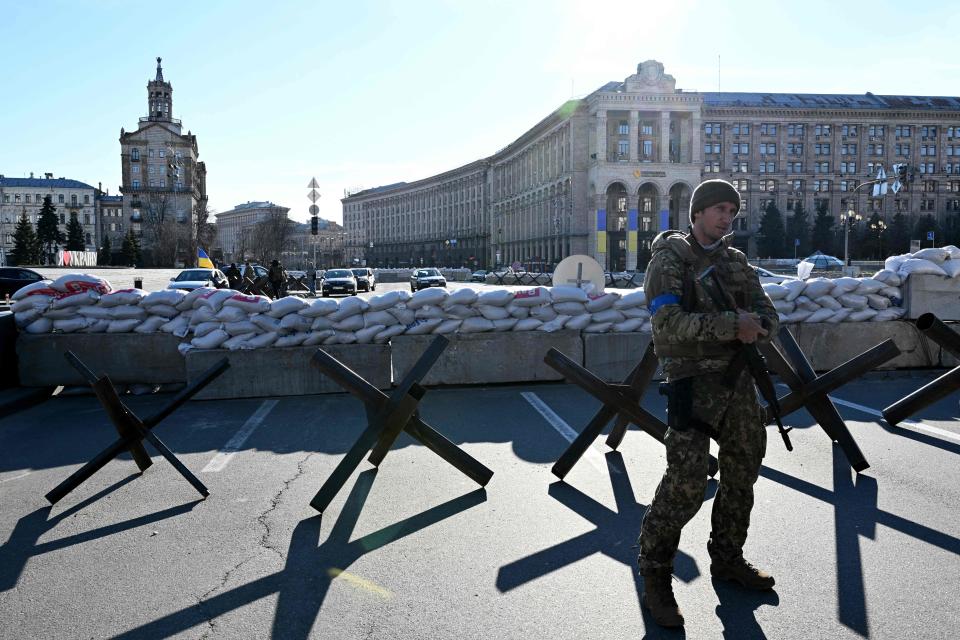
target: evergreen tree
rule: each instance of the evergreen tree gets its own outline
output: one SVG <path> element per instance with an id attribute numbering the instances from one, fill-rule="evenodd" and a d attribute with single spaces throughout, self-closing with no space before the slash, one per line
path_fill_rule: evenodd
<path id="1" fill-rule="evenodd" d="M 14 247 L 10 257 L 12 263 L 18 265 L 35 264 L 39 262 L 38 257 L 39 246 L 36 234 L 27 214 L 25 208 L 21 214 L 14 231 Z"/>
<path id="2" fill-rule="evenodd" d="M 85 251 L 84 233 L 83 228 L 79 221 L 76 213 L 71 213 L 69 221 L 67 225 L 67 236 L 65 248 L 71 251 Z"/>
<path id="3" fill-rule="evenodd" d="M 834 233 L 833 226 L 835 222 L 834 218 L 830 216 L 825 206 L 821 204 L 817 208 L 816 215 L 811 236 L 812 249 L 827 255 L 834 255 Z M 809 255 L 805 251 L 802 255 Z"/>
<path id="4" fill-rule="evenodd" d="M 131 228 L 124 238 L 121 249 L 121 253 L 125 264 L 129 266 L 138 264 L 142 264 L 142 257 L 138 238 Z"/>
<path id="5" fill-rule="evenodd" d="M 928 232 L 934 232 L 934 246 L 944 244 L 941 230 L 934 215 L 927 214 L 922 216 L 918 219 L 914 228 L 913 238 L 921 240 L 921 247 L 928 247 L 932 244 L 927 240 Z"/>
<path id="6" fill-rule="evenodd" d="M 797 256 L 801 258 L 810 253 L 810 228 L 809 215 L 805 210 L 801 200 L 797 200 L 793 213 L 786 221 L 786 242 L 785 251 L 788 256 L 793 255 L 795 251 Z M 799 246 L 795 246 L 795 240 L 799 240 Z"/>
<path id="7" fill-rule="evenodd" d="M 40 262 L 47 263 L 52 261 L 55 254 L 64 241 L 64 234 L 59 230 L 56 209 L 52 203 L 52 197 L 48 195 L 44 199 L 38 220 L 37 229 L 37 236 L 40 249 Z"/>
<path id="8" fill-rule="evenodd" d="M 112 258 L 111 253 L 112 249 L 109 235 L 104 233 L 103 245 L 98 249 L 97 265 L 110 265 Z"/>
<path id="9" fill-rule="evenodd" d="M 783 216 L 772 200 L 766 208 L 760 223 L 757 242 L 758 254 L 759 258 L 773 258 L 782 257 L 785 240 L 785 232 Z"/>
<path id="10" fill-rule="evenodd" d="M 910 228 L 908 218 L 901 212 L 897 212 L 894 216 L 888 229 L 885 233 L 886 248 L 885 251 L 888 255 L 897 255 L 907 253 L 910 248 Z"/>

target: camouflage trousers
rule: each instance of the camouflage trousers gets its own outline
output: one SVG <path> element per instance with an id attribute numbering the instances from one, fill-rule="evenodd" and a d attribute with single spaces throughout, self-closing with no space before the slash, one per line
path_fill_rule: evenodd
<path id="1" fill-rule="evenodd" d="M 712 527 L 708 548 L 712 559 L 735 559 L 741 555 L 747 535 L 754 498 L 752 494 L 766 448 L 766 432 L 753 380 L 745 370 L 732 391 L 721 384 L 722 374 L 697 375 L 693 387 L 693 415 L 714 427 L 719 447 L 719 489 L 714 499 L 711 521 Z M 678 430 L 670 428 L 665 436 L 667 467 L 650 506 L 643 519 L 639 541 L 640 553 L 638 561 L 641 573 L 672 568 L 683 527 L 698 511 L 703 501 L 708 478 L 709 435 L 691 428 Z"/>

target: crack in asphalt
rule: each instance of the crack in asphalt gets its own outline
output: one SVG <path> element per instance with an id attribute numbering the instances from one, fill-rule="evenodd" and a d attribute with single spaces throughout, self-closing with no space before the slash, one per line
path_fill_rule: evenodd
<path id="1" fill-rule="evenodd" d="M 306 463 L 315 453 L 311 453 L 297 463 L 297 471 L 295 475 L 283 481 L 283 487 L 270 499 L 270 506 L 257 517 L 257 521 L 265 530 L 258 541 L 258 546 L 272 552 L 285 561 L 285 554 L 277 548 L 269 544 L 269 538 L 271 534 L 271 529 L 267 519 L 270 513 L 277 509 L 284 494 L 294 482 L 304 474 L 304 467 Z M 245 558 L 226 571 L 221 579 L 220 584 L 207 591 L 198 598 L 198 605 L 203 611 L 207 599 L 225 587 L 232 574 L 249 562 L 260 556 L 260 551 Z M 216 617 L 208 617 L 207 621 L 208 629 L 201 635 L 199 640 L 208 640 L 217 629 Z"/>

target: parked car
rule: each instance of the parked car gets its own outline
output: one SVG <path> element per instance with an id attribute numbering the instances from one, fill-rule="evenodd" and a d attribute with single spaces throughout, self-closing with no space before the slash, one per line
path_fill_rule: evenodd
<path id="1" fill-rule="evenodd" d="M 767 269 L 756 267 L 756 269 L 761 284 L 766 284 L 770 283 L 775 284 L 782 284 L 787 281 L 800 279 L 795 276 L 782 274 L 778 274 L 768 271 Z"/>
<path id="2" fill-rule="evenodd" d="M 487 270 L 477 270 L 471 274 L 471 279 L 470 277 L 471 282 L 480 282 L 482 283 L 486 281 Z"/>
<path id="3" fill-rule="evenodd" d="M 353 268 L 352 271 L 356 279 L 358 289 L 361 289 L 365 291 L 374 291 L 376 287 L 374 272 L 371 268 Z"/>
<path id="4" fill-rule="evenodd" d="M 183 271 L 170 281 L 167 288 L 191 291 L 204 286 L 212 286 L 216 288 L 229 288 L 229 283 L 227 277 L 218 269 L 196 268 L 194 269 L 188 269 Z"/>
<path id="5" fill-rule="evenodd" d="M 417 269 L 411 276 L 410 281 L 411 291 L 415 292 L 425 288 L 434 287 L 432 286 L 446 287 L 446 278 L 435 268 L 426 268 L 422 269 Z"/>
<path id="6" fill-rule="evenodd" d="M 44 279 L 42 275 L 33 270 L 19 267 L 2 267 L 0 270 L 0 299 L 12 294 L 23 287 Z"/>
<path id="7" fill-rule="evenodd" d="M 260 277 L 268 275 L 268 269 L 258 264 L 251 265 L 255 275 L 250 278 L 255 281 Z M 242 276 L 245 278 L 247 277 L 246 268 L 246 264 L 240 264 L 239 267 Z"/>
<path id="8" fill-rule="evenodd" d="M 353 272 L 349 269 L 330 269 L 325 272 L 321 285 L 321 291 L 323 298 L 334 294 L 355 295 L 357 292 L 357 281 Z"/>

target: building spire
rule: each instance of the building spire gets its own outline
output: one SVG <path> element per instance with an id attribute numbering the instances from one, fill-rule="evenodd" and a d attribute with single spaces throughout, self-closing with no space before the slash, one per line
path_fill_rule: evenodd
<path id="1" fill-rule="evenodd" d="M 158 82 L 164 82 L 162 71 L 161 62 L 162 58 L 157 56 L 157 69 L 155 81 Z"/>

